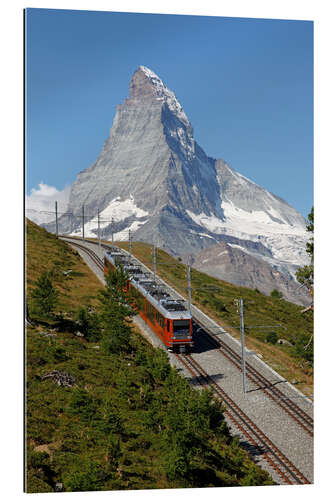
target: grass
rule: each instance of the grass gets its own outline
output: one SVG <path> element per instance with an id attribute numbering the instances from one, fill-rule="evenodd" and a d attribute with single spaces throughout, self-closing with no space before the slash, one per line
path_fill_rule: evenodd
<path id="1" fill-rule="evenodd" d="M 26 438 L 27 459 L 26 482 L 28 492 L 53 492 L 57 483 L 62 483 L 64 491 L 147 489 L 166 488 L 253 485 L 273 484 L 268 474 L 257 467 L 241 447 L 236 438 L 232 438 L 224 421 L 223 408 L 205 392 L 194 391 L 169 363 L 164 352 L 152 347 L 132 325 L 130 331 L 130 350 L 115 354 L 103 352 L 101 345 L 74 334 L 78 328 L 76 313 L 79 308 L 92 306 L 98 311 L 97 297 L 101 284 L 76 252 L 65 243 L 28 221 L 27 228 L 27 298 L 33 325 L 27 327 L 26 342 Z M 34 309 L 30 294 L 42 271 L 50 271 L 60 295 L 60 302 L 54 315 L 48 318 L 38 316 Z M 69 374 L 75 381 L 75 387 L 58 386 L 52 379 L 43 377 L 54 370 Z M 62 272 L 70 269 L 74 270 L 67 278 Z"/>
<path id="2" fill-rule="evenodd" d="M 29 304 L 31 290 L 35 282 L 44 270 L 51 273 L 53 282 L 60 294 L 59 312 L 66 313 L 81 306 L 92 304 L 96 304 L 96 296 L 101 284 L 94 274 L 79 255 L 77 251 L 61 240 L 55 238 L 55 236 L 33 223 L 29 221 L 26 227 L 26 290 Z M 67 276 L 62 273 L 72 270 Z"/>

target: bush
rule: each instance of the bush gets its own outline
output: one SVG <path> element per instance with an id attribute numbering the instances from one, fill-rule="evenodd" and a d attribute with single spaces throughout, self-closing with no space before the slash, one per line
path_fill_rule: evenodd
<path id="1" fill-rule="evenodd" d="M 76 315 L 76 320 L 78 324 L 80 331 L 88 341 L 96 342 L 96 341 L 100 340 L 101 336 L 101 329 L 99 319 L 97 313 L 90 313 L 87 308 L 80 308 Z"/>
<path id="2" fill-rule="evenodd" d="M 93 461 L 90 461 L 85 464 L 79 469 L 71 471 L 64 475 L 63 481 L 66 492 L 67 491 L 77 492 L 82 491 L 94 491 L 101 490 L 103 485 L 104 474 L 100 467 L 100 465 Z"/>
<path id="3" fill-rule="evenodd" d="M 266 341 L 272 344 L 276 344 L 278 339 L 278 335 L 273 330 L 266 335 Z"/>
<path id="4" fill-rule="evenodd" d="M 109 325 L 108 329 L 104 332 L 102 337 L 101 346 L 102 350 L 107 354 L 111 354 L 115 353 L 126 352 L 129 350 L 130 342 L 130 338 L 131 330 L 129 326 L 122 321 L 115 318 Z"/>
<path id="5" fill-rule="evenodd" d="M 85 389 L 81 388 L 77 388 L 72 393 L 68 411 L 70 414 L 79 416 L 82 421 L 86 422 L 91 421 L 96 411 L 97 407 L 97 403 L 94 399 Z"/>
<path id="6" fill-rule="evenodd" d="M 50 316 L 54 310 L 55 307 L 58 303 L 58 292 L 52 284 L 49 273 L 43 272 L 36 282 L 36 287 L 32 291 L 31 295 L 33 299 L 35 310 L 46 316 Z"/>
<path id="7" fill-rule="evenodd" d="M 148 366 L 153 377 L 156 382 L 164 381 L 170 372 L 170 366 L 166 352 L 160 348 L 156 348 L 153 352 L 152 356 L 150 357 L 148 362 Z"/>
<path id="8" fill-rule="evenodd" d="M 45 351 L 49 358 L 53 361 L 57 362 L 61 362 L 65 361 L 69 359 L 64 348 L 61 347 L 56 345 L 54 341 L 53 341 L 46 347 Z"/>
<path id="9" fill-rule="evenodd" d="M 189 458 L 184 448 L 176 444 L 175 446 L 169 449 L 167 453 L 164 457 L 163 465 L 166 475 L 168 479 L 172 480 L 176 479 L 180 477 L 186 477 L 189 471 Z"/>
<path id="10" fill-rule="evenodd" d="M 311 366 L 313 366 L 313 359 L 314 355 L 313 346 L 313 339 L 310 341 L 309 337 L 305 335 L 302 335 L 297 338 L 294 348 L 293 349 L 297 356 L 298 356 L 306 360 L 310 365 Z"/>
<path id="11" fill-rule="evenodd" d="M 270 296 L 274 298 L 278 298 L 279 299 L 283 297 L 283 294 L 277 289 L 273 289 L 270 295 Z"/>

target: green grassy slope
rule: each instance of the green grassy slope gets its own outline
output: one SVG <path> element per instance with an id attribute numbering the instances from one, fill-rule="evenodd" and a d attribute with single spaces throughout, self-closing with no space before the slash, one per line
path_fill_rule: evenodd
<path id="1" fill-rule="evenodd" d="M 75 334 L 79 327 L 76 321 L 76 311 L 82 305 L 97 305 L 96 295 L 101 285 L 77 253 L 66 244 L 28 221 L 27 226 L 27 297 L 33 326 L 27 327 L 26 346 L 26 392 L 27 492 L 55 491 L 55 484 L 61 482 L 65 491 L 253 485 L 273 484 L 268 475 L 254 464 L 235 439 L 230 436 L 219 404 L 213 402 L 207 392 L 194 391 L 175 369 L 171 369 L 164 352 L 149 345 L 132 326 L 129 351 L 107 355 L 99 345 Z M 38 277 L 43 270 L 52 270 L 54 282 L 60 294 L 60 302 L 52 318 L 40 317 L 34 310 L 31 293 Z M 51 378 L 43 378 L 55 370 L 73 377 L 75 385 L 71 387 L 60 386 Z M 67 277 L 61 273 L 72 268 L 72 273 Z"/>

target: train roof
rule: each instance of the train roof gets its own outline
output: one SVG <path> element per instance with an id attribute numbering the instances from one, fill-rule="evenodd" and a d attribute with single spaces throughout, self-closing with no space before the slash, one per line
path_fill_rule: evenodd
<path id="1" fill-rule="evenodd" d="M 157 309 L 166 317 L 172 319 L 190 319 L 191 315 L 184 300 L 179 298 L 168 288 L 164 284 L 158 280 L 155 281 L 152 273 L 143 269 L 143 266 L 136 262 L 136 260 L 128 256 L 117 249 L 112 249 L 105 252 L 105 257 L 114 265 L 120 265 L 128 272 L 132 285 L 148 298 L 151 304 Z"/>

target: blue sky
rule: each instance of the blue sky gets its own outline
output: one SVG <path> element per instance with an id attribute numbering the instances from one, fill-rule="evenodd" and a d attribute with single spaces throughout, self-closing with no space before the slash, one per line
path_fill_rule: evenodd
<path id="1" fill-rule="evenodd" d="M 95 161 L 111 128 L 116 108 L 127 97 L 130 78 L 140 64 L 150 67 L 177 96 L 193 126 L 195 139 L 210 157 L 223 158 L 237 171 L 286 200 L 306 217 L 313 203 L 313 23 L 308 21 L 287 21 L 233 18 L 136 14 L 38 9 L 28 9 L 26 37 L 27 173 L 27 192 L 37 188 L 41 181 L 61 191 L 75 180 L 77 174 Z"/>

